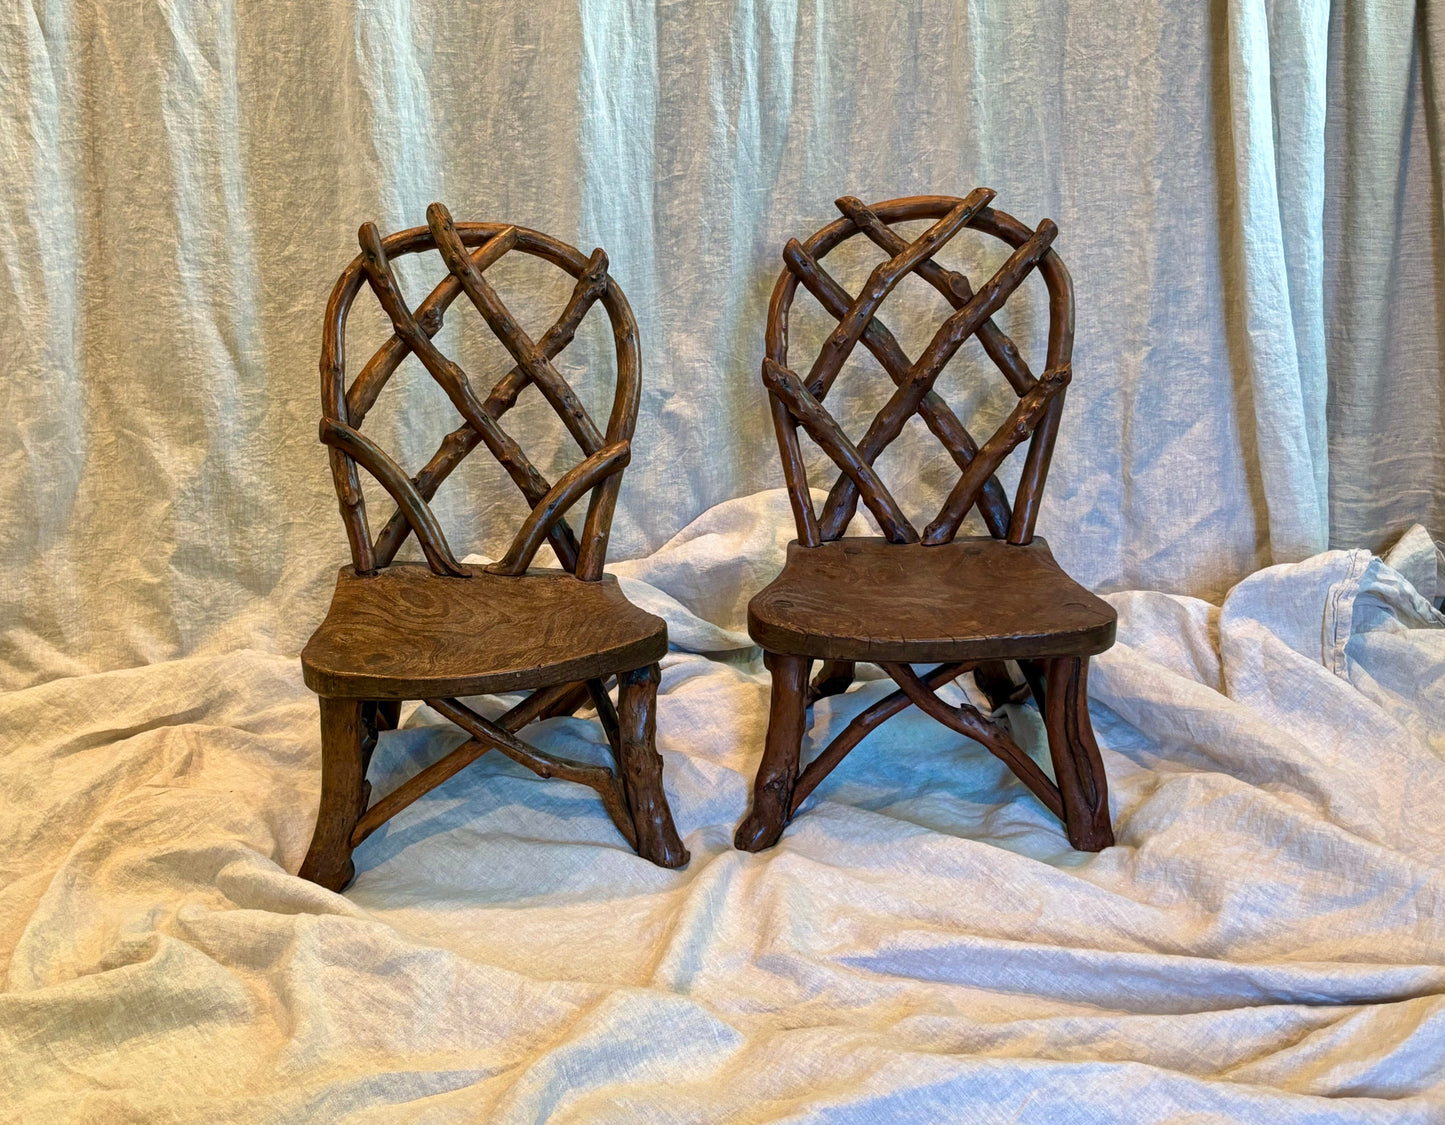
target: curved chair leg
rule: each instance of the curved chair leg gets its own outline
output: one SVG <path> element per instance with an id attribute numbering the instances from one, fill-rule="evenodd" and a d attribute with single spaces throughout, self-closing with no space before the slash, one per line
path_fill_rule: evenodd
<path id="1" fill-rule="evenodd" d="M 809 705 L 819 699 L 845 693 L 854 681 L 856 665 L 853 661 L 825 660 L 818 674 L 814 679 L 808 691 L 807 701 Z"/>
<path id="2" fill-rule="evenodd" d="M 1027 683 L 1028 688 L 1033 696 L 1041 715 L 1046 713 L 1046 693 L 1045 688 L 1046 666 L 1047 662 L 1030 659 L 1020 659 L 1018 663 Z"/>
<path id="3" fill-rule="evenodd" d="M 675 868 L 685 865 L 690 857 L 676 830 L 662 783 L 662 761 L 655 748 L 655 719 L 656 697 L 660 674 L 657 663 L 619 675 L 618 736 L 623 784 L 636 833 L 638 854 L 662 867 Z"/>
<path id="4" fill-rule="evenodd" d="M 353 878 L 351 833 L 364 809 L 368 792 L 364 776 L 363 743 L 366 732 L 362 718 L 363 700 L 320 697 L 322 744 L 322 787 L 319 813 L 311 845 L 299 872 L 299 876 L 335 891 L 341 891 Z"/>
<path id="5" fill-rule="evenodd" d="M 988 701 L 991 712 L 997 713 L 1006 704 L 1015 700 L 1018 689 L 1005 663 L 1001 661 L 986 661 L 978 665 L 973 672 L 975 684 Z"/>
<path id="6" fill-rule="evenodd" d="M 1099 851 L 1115 843 L 1109 816 L 1106 778 L 1100 754 L 1093 734 L 1087 706 L 1087 680 L 1088 658 L 1069 657 L 1046 660 L 1045 718 L 1049 745 L 1056 780 L 1064 803 L 1066 833 L 1071 845 L 1078 850 Z"/>
<path id="7" fill-rule="evenodd" d="M 755 781 L 751 809 L 736 830 L 734 844 L 738 849 L 755 852 L 775 845 L 787 821 L 793 787 L 797 778 L 801 743 L 806 725 L 805 695 L 808 685 L 809 657 L 764 652 L 764 661 L 772 677 L 770 714 L 765 748 Z"/>

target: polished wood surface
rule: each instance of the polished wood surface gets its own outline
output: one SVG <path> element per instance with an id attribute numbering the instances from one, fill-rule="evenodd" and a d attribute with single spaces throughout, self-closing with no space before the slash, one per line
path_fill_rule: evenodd
<path id="1" fill-rule="evenodd" d="M 800 748 L 808 726 L 805 708 L 805 699 L 810 660 L 806 657 L 765 651 L 764 660 L 771 677 L 770 717 L 762 756 L 755 779 L 750 810 L 735 832 L 734 844 L 739 849 L 757 851 L 775 844 L 792 813 L 792 795 L 797 779 Z"/>
<path id="2" fill-rule="evenodd" d="M 1071 844 L 1079 850 L 1097 851 L 1114 843 L 1109 813 L 1104 768 L 1088 715 L 1087 704 L 1088 659 L 1053 659 L 1047 663 L 1047 685 L 1040 705 L 1045 714 L 1051 758 L 1064 806 L 1064 819 Z"/>
<path id="3" fill-rule="evenodd" d="M 784 570 L 749 604 L 748 623 L 752 638 L 769 651 L 835 660 L 875 662 L 995 661 L 1043 655 L 1091 655 L 1106 650 L 1114 641 L 1116 614 L 1112 607 L 1083 588 L 1059 568 L 1042 537 L 1023 547 L 986 537 L 965 537 L 937 547 L 892 543 L 876 538 L 847 538 L 808 549 L 790 543 Z"/>
<path id="4" fill-rule="evenodd" d="M 364 705 L 360 699 L 333 699 L 322 697 L 320 701 L 322 758 L 322 790 L 317 822 L 308 852 L 298 873 L 300 877 L 333 889 L 340 889 L 350 882 L 354 874 L 351 837 L 353 827 L 365 810 L 370 788 L 365 775 L 370 746 L 374 747 L 377 731 L 365 727 L 362 720 Z"/>
<path id="5" fill-rule="evenodd" d="M 995 193 L 982 187 L 965 197 L 919 196 L 868 205 L 851 196 L 836 201 L 843 218 L 783 248 L 783 266 L 769 306 L 762 371 L 797 532 L 781 574 L 749 603 L 749 633 L 763 648 L 773 679 L 769 730 L 749 812 L 736 830 L 735 846 L 755 851 L 772 845 L 813 789 L 877 726 L 911 705 L 993 752 L 1064 825 L 1072 846 L 1095 851 L 1112 843 L 1104 771 L 1088 722 L 1087 659 L 1112 645 L 1117 621 L 1113 609 L 1067 576 L 1034 530 L 1073 365 L 1073 282 L 1053 246 L 1059 230 L 1046 218 L 1033 228 L 990 206 Z M 919 534 L 874 464 L 916 413 L 939 441 L 961 473 L 942 508 Z M 994 435 L 979 443 L 933 387 L 940 375 L 971 336 L 1019 398 Z M 878 664 L 900 689 L 866 709 L 800 770 L 800 750 L 812 701 L 848 690 L 858 661 Z M 945 683 L 969 671 L 998 705 L 1031 692 L 1045 714 L 1055 777 L 1036 765 L 1003 724 L 969 704 L 951 704 L 936 694 Z M 858 344 L 873 354 L 895 387 L 862 436 L 850 439 L 824 402 Z M 916 360 L 910 360 L 879 316 L 885 302 L 911 272 L 936 289 L 952 308 Z M 1035 270 L 1048 288 L 1050 323 L 1044 367 L 1038 377 L 993 317 Z M 933 260 L 952 238 L 969 229 L 1002 240 L 1012 251 L 981 286 Z M 789 314 L 801 284 L 837 322 L 812 363 L 789 365 Z M 854 297 L 828 271 L 823 259 L 838 245 L 861 234 L 887 254 Z M 814 507 L 798 430 L 811 437 L 840 470 L 821 513 Z M 1011 453 L 1028 444 L 1011 504 L 995 474 Z M 860 503 L 874 516 L 883 538 L 844 538 Z M 958 537 L 963 521 L 976 506 L 990 537 Z M 934 222 L 910 243 L 892 226 L 915 219 Z M 1005 661 L 1017 660 L 1027 685 L 1017 689 Z M 807 682 L 813 659 L 823 662 L 815 680 Z M 937 665 L 920 676 L 913 663 Z"/>
<path id="6" fill-rule="evenodd" d="M 667 649 L 666 623 L 630 604 L 603 568 L 623 469 L 629 464 L 641 390 L 637 324 L 600 248 L 588 256 L 542 233 L 501 223 L 459 223 L 437 202 L 427 209 L 427 226 L 384 236 L 369 222 L 357 233 L 361 252 L 339 277 L 326 309 L 320 366 L 322 393 L 321 441 L 326 445 L 353 564 L 341 570 L 328 614 L 302 653 L 304 681 L 321 696 L 323 785 L 320 814 L 302 875 L 337 890 L 352 878 L 351 850 L 392 816 L 493 749 L 546 777 L 567 779 L 594 788 L 624 839 L 644 857 L 669 868 L 688 862 L 662 790 L 661 761 L 654 748 L 657 662 Z M 502 559 L 484 568 L 460 563 L 429 504 L 441 482 L 479 445 L 495 458 L 532 508 Z M 462 420 L 413 476 L 360 429 L 385 386 L 406 355 L 413 354 L 450 400 Z M 470 739 L 372 805 L 365 775 L 378 730 L 395 727 L 400 700 L 421 699 L 469 733 Z M 510 252 L 530 254 L 563 269 L 576 280 L 571 295 L 553 324 L 535 340 L 512 315 L 484 272 Z M 551 361 L 571 342 L 589 309 L 599 302 L 610 319 L 616 354 L 616 388 L 605 428 L 599 428 Z M 515 363 L 481 396 L 467 371 L 434 343 L 449 306 L 463 293 Z M 537 389 L 578 445 L 581 460 L 550 482 L 500 421 L 529 386 Z M 523 742 L 515 732 L 537 719 L 571 714 L 590 700 L 613 752 L 616 770 L 558 758 Z M 346 319 L 363 286 L 369 287 L 394 331 L 347 385 Z M 415 308 L 408 306 L 393 265 L 397 258 L 436 249 L 449 273 Z M 359 478 L 365 469 L 397 505 L 373 541 Z M 494 722 L 455 697 L 530 689 L 533 693 Z M 416 535 L 426 564 L 394 563 L 408 535 Z M 544 544 L 550 544 L 562 569 L 545 571 L 530 565 Z M 580 535 L 566 516 L 587 499 Z M 607 691 L 614 677 L 619 685 L 616 706 Z"/>
<path id="7" fill-rule="evenodd" d="M 301 654 L 306 685 L 321 695 L 375 699 L 408 699 L 514 691 L 605 677 L 656 662 L 667 650 L 666 622 L 628 603 L 612 576 L 586 583 L 561 570 L 530 569 L 521 576 L 496 575 L 476 566 L 468 579 L 439 579 L 420 564 L 396 564 L 371 576 L 357 576 L 349 567 L 341 569 L 329 612 Z"/>

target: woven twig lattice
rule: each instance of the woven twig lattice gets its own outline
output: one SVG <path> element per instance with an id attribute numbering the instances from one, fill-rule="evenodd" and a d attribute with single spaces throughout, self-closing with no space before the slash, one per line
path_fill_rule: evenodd
<path id="1" fill-rule="evenodd" d="M 766 355 L 762 375 L 770 397 L 800 542 L 807 547 L 842 536 L 861 499 L 890 541 L 936 545 L 952 541 L 968 511 L 977 503 L 991 535 L 1021 544 L 1031 540 L 1071 367 L 1073 324 L 1072 285 L 1064 265 L 1050 247 L 1058 230 L 1047 218 L 1031 231 L 1007 214 L 988 207 L 995 193 L 981 187 L 965 198 L 914 197 L 868 206 L 851 196 L 837 201 L 843 217 L 801 242 L 789 240 L 769 312 Z M 919 535 L 872 466 L 917 412 L 958 465 L 961 475 L 937 516 Z M 997 432 L 979 445 L 932 386 L 966 339 L 975 335 L 1020 398 Z M 860 342 L 874 355 L 896 385 L 894 393 L 855 444 L 822 404 L 848 356 Z M 954 308 L 916 361 L 910 361 L 877 314 L 885 300 L 910 272 L 936 288 Z M 991 320 L 1035 267 L 1043 274 L 1050 293 L 1050 329 L 1046 370 L 1035 379 L 1013 342 Z M 1014 250 L 989 281 L 975 290 L 964 275 L 933 262 L 933 255 L 966 226 L 1005 240 Z M 804 377 L 787 365 L 787 322 L 793 296 L 800 282 L 838 322 Z M 844 240 L 862 233 L 888 253 L 854 298 L 823 267 L 821 259 Z M 811 501 L 796 430 L 801 426 L 841 469 L 820 516 Z M 1031 437 L 1024 470 L 1012 506 L 994 475 L 1009 453 Z M 924 218 L 937 220 L 910 244 L 890 224 Z"/>
<path id="2" fill-rule="evenodd" d="M 371 222 L 359 230 L 361 253 L 339 279 L 327 309 L 321 364 L 323 411 L 319 437 L 331 448 L 333 474 L 357 573 L 370 573 L 391 563 L 409 534 L 415 534 L 431 569 L 438 574 L 465 577 L 428 503 L 446 478 L 477 445 L 486 445 L 533 508 L 503 558 L 486 569 L 496 574 L 523 574 L 544 541 L 550 543 L 562 565 L 582 579 L 595 580 L 601 575 L 622 470 L 628 463 L 638 401 L 637 326 L 621 290 L 608 276 L 606 255 L 598 248 L 590 257 L 539 232 L 497 224 L 456 224 L 441 203 L 428 207 L 428 226 L 383 237 Z M 407 353 L 415 354 L 464 419 L 462 426 L 447 435 L 424 467 L 412 477 L 361 431 L 362 421 Z M 535 342 L 517 322 L 483 274 L 512 249 L 528 253 L 555 264 L 577 279 L 570 298 L 552 326 Z M 617 385 L 607 429 L 601 432 L 552 361 L 571 341 L 591 306 L 600 300 L 611 319 L 617 352 Z M 582 448 L 583 460 L 551 484 L 498 422 L 528 384 L 535 385 Z M 452 302 L 463 292 L 516 363 L 479 399 L 466 372 L 432 343 Z M 346 386 L 343 345 L 346 315 L 363 282 L 367 283 L 393 325 L 394 333 Z M 397 256 L 436 248 L 451 271 L 414 310 L 403 300 L 391 263 Z M 396 502 L 396 509 L 373 543 L 356 466 L 370 472 Z M 591 498 L 580 542 L 564 518 L 565 512 L 589 491 Z"/>

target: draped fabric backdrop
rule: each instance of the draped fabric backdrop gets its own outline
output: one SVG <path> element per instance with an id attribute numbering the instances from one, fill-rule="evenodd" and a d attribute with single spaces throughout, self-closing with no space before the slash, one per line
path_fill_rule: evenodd
<path id="1" fill-rule="evenodd" d="M 1088 0 L 654 3 L 614 0 L 542 5 L 395 0 L 273 4 L 39 0 L 15 5 L 1 27 L 2 418 L 3 685 L 244 645 L 294 652 L 319 617 L 345 544 L 316 427 L 320 312 L 366 218 L 389 230 L 421 223 L 427 202 L 441 198 L 460 219 L 508 220 L 606 251 L 641 321 L 646 391 L 612 551 L 617 559 L 651 551 L 710 505 L 780 483 L 758 371 L 765 306 L 785 240 L 831 220 L 833 199 L 998 189 L 997 205 L 1031 224 L 1052 216 L 1079 292 L 1075 376 L 1040 528 L 1079 579 L 1102 589 L 1149 587 L 1211 596 L 1259 565 L 1302 558 L 1329 545 L 1380 547 L 1412 520 L 1442 529 L 1442 327 L 1445 323 L 1440 8 L 1401 0 L 1140 5 Z M 520 507 L 499 472 L 478 464 L 446 487 L 438 504 L 457 551 L 497 552 Z M 414 471 L 455 417 L 423 373 L 400 374 L 371 425 Z M 951 484 L 926 434 L 913 431 L 884 464 L 916 510 L 937 502 Z M 570 452 L 553 419 L 529 407 L 512 428 L 553 472 Z M 562 291 L 518 271 L 502 294 L 540 332 Z M 1010 401 L 998 378 L 948 386 L 986 432 Z M 1038 341 L 1038 295 L 1010 323 L 1023 342 Z M 607 341 L 594 323 L 578 342 L 573 370 Z M 840 386 L 844 413 L 856 426 L 871 401 Z M 430 283 L 416 270 L 402 274 L 414 303 Z M 855 285 L 872 261 L 860 250 L 849 276 Z M 479 369 L 498 354 L 468 343 Z M 355 329 L 380 339 L 374 312 Z"/>

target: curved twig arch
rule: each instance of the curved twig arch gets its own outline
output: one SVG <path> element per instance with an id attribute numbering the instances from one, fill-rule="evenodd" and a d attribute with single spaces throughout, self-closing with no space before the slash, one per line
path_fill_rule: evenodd
<path id="1" fill-rule="evenodd" d="M 790 240 L 769 307 L 763 371 L 800 544 L 810 547 L 841 537 L 862 500 L 889 540 L 936 545 L 952 541 L 968 511 L 977 504 L 991 535 L 1019 545 L 1031 542 L 1071 370 L 1074 323 L 1073 289 L 1069 273 L 1052 246 L 1058 228 L 1047 218 L 1032 230 L 1008 214 L 989 207 L 995 192 L 979 187 L 967 197 L 915 196 L 869 205 L 849 196 L 836 201 L 842 216 L 801 242 Z M 873 468 L 873 462 L 917 412 L 956 462 L 962 474 L 937 517 L 919 535 Z M 980 446 L 932 387 L 938 376 L 966 339 L 974 334 L 1020 398 L 1017 406 L 993 436 Z M 896 391 L 858 442 L 850 441 L 822 404 L 851 349 L 860 343 L 871 351 L 896 384 Z M 910 271 L 937 289 L 956 311 L 945 320 L 920 358 L 911 362 L 876 315 L 885 299 Z M 1050 319 L 1045 372 L 1036 379 L 1013 342 L 991 319 L 1035 267 L 1048 286 Z M 965 227 L 993 236 L 1014 248 L 1008 259 L 987 283 L 975 290 L 964 275 L 938 265 L 931 256 Z M 788 316 L 799 283 L 809 290 L 838 322 L 805 377 L 788 366 Z M 821 259 L 843 242 L 861 233 L 888 253 L 855 299 L 825 271 Z M 819 515 L 812 503 L 797 432 L 801 425 L 842 471 Z M 1030 445 L 1012 506 L 994 474 L 1009 453 L 1027 439 Z M 911 244 L 891 228 L 892 224 L 922 219 L 938 220 Z"/>
<path id="2" fill-rule="evenodd" d="M 455 223 L 445 207 L 436 202 L 428 208 L 428 225 L 382 237 L 373 223 L 364 224 L 357 235 L 362 251 L 339 276 L 326 308 L 320 364 L 322 403 L 321 439 L 329 448 L 334 483 L 357 574 L 367 574 L 389 565 L 409 534 L 415 534 L 434 574 L 464 578 L 469 572 L 456 560 L 428 504 L 442 482 L 478 444 L 485 444 L 534 508 L 502 561 L 489 568 L 493 573 L 523 574 L 543 542 L 550 542 L 562 565 L 583 581 L 600 579 L 622 472 L 629 460 L 640 395 L 638 333 L 635 319 L 620 286 L 607 273 L 607 256 L 598 248 L 591 256 L 537 231 L 498 223 Z M 411 478 L 359 429 L 390 377 L 408 353 L 415 354 L 462 415 L 463 425 L 447 435 L 425 466 Z M 486 269 L 514 249 L 548 261 L 577 279 L 571 295 L 553 325 L 536 342 L 520 327 L 484 276 Z M 604 432 L 599 430 L 551 360 L 570 344 L 590 307 L 599 300 L 610 318 L 616 349 L 617 377 L 612 409 Z M 529 384 L 535 384 L 581 447 L 584 461 L 552 485 L 497 422 Z M 431 344 L 450 305 L 464 292 L 516 363 L 481 399 L 465 371 Z M 344 340 L 348 314 L 363 285 L 369 286 L 393 324 L 394 333 L 347 385 Z M 400 256 L 438 249 L 450 272 L 414 310 L 406 306 L 390 264 Z M 373 542 L 357 466 L 368 470 L 398 503 L 395 511 Z M 591 495 L 580 541 L 564 519 L 566 510 L 590 491 Z"/>

